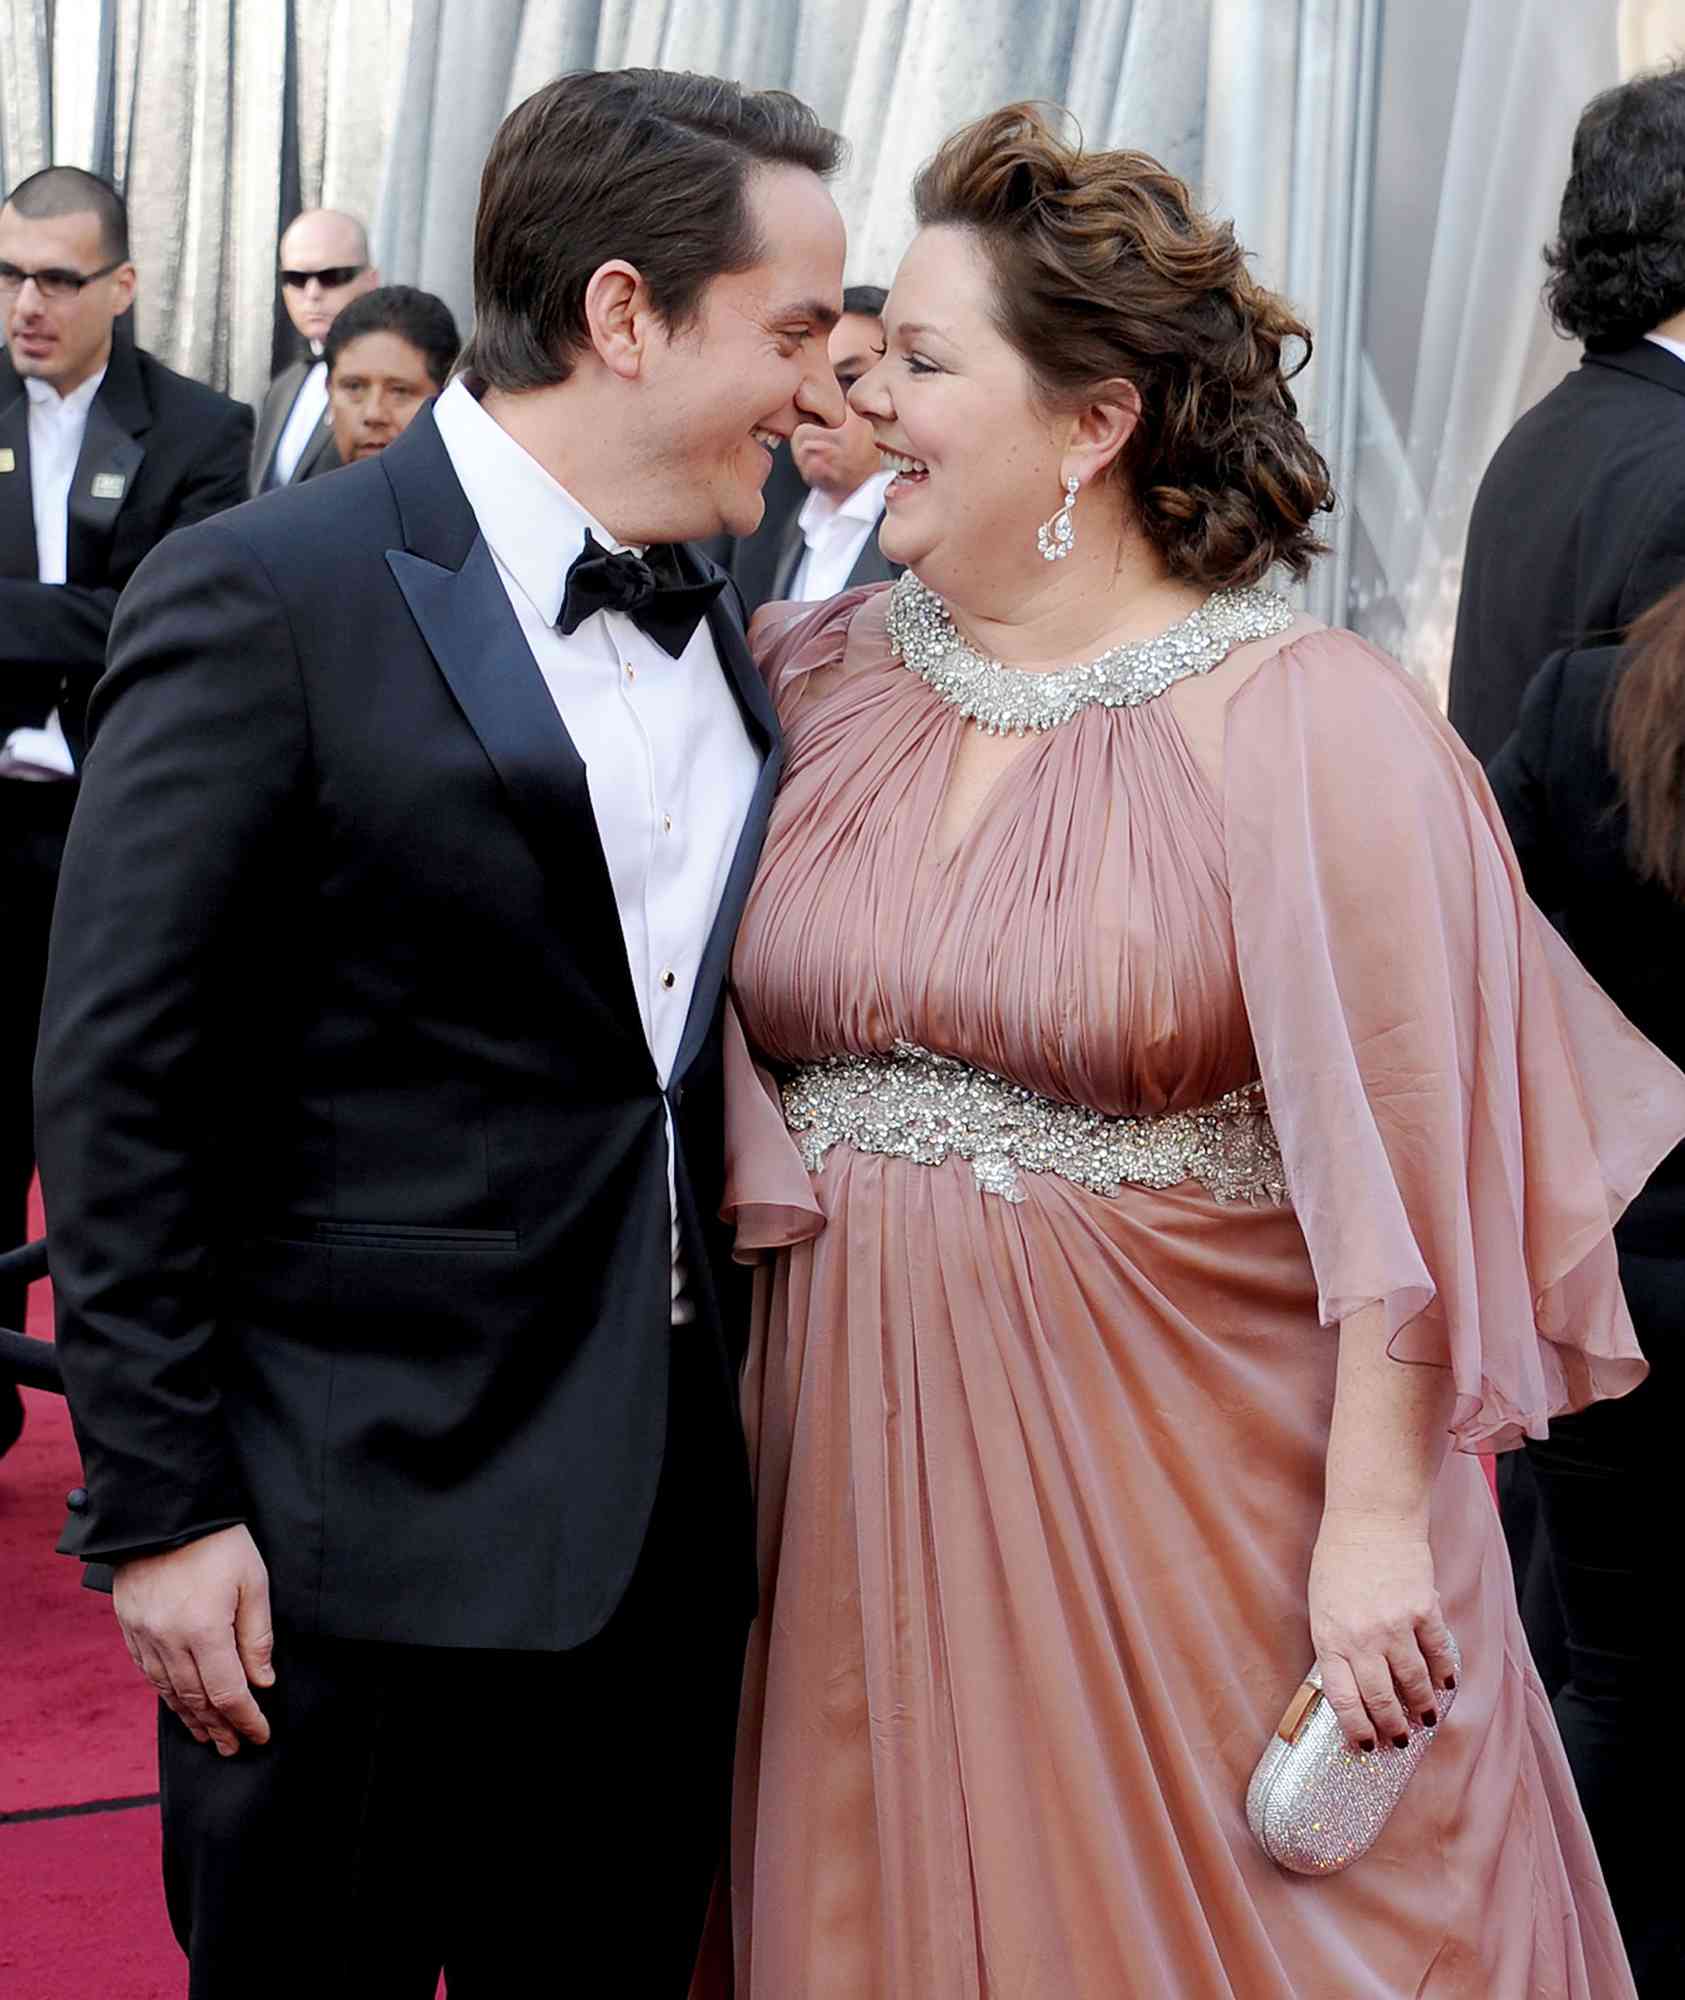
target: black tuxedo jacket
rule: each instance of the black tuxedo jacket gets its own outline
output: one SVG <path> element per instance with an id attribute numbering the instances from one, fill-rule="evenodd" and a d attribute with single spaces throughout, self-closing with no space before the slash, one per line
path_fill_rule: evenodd
<path id="1" fill-rule="evenodd" d="M 0 351 L 0 739 L 19 726 L 40 726 L 57 707 L 67 739 L 80 763 L 88 698 L 104 666 L 108 632 L 119 593 L 147 553 L 171 530 L 219 512 L 242 499 L 253 420 L 247 407 L 170 370 L 121 333 L 115 338 L 105 377 L 91 406 L 69 500 L 66 584 L 39 582 L 29 454 L 27 393 L 9 358 Z"/>
<path id="2" fill-rule="evenodd" d="M 88 1490 L 61 1546 L 107 1560 L 247 1520 L 270 1567 L 279 1618 L 326 1635 L 475 1647 L 562 1649 L 596 1632 L 619 1601 L 639 1553 L 664 1452 L 670 1342 L 697 1341 L 711 1359 L 709 1409 L 729 1502 L 721 1569 L 746 1616 L 755 1593 L 748 1479 L 734 1395 L 741 1281 L 718 1218 L 723 1176 L 720 1021 L 727 960 L 782 761 L 772 706 L 726 598 L 709 614 L 715 645 L 763 763 L 665 1094 L 643 1034 L 582 762 L 553 706 L 428 409 L 379 457 L 257 500 L 168 543 L 140 571 L 119 610 L 58 902 L 36 1086 L 61 1354 Z M 665 1120 L 675 1118 L 681 1237 L 699 1318 L 672 1330 Z"/>
<path id="3" fill-rule="evenodd" d="M 1653 342 L 1642 340 L 1628 347 L 1587 350 L 1580 367 L 1520 419 L 1493 458 L 1480 487 L 1470 522 L 1449 687 L 1449 717 L 1475 755 L 1489 760 L 1515 727 L 1526 685 L 1547 656 L 1561 649 L 1618 642 L 1635 618 L 1685 577 L 1685 363 Z"/>
<path id="4" fill-rule="evenodd" d="M 1657 883 L 1638 877 L 1626 855 L 1627 824 L 1607 750 L 1607 706 L 1624 657 L 1612 646 L 1558 655 L 1544 663 L 1527 692 L 1518 728 L 1487 768 L 1532 897 L 1549 913 L 1584 965 L 1637 1028 L 1677 1063 L 1685 1065 L 1685 908 Z M 1669 1335 L 1685 1331 L 1685 1144 L 1656 1170 L 1622 1217 L 1616 1232 L 1621 1251 L 1667 1260 L 1672 1275 Z M 1653 1320 L 1652 1286 L 1645 1286 L 1644 1310 Z M 1640 1324 L 1645 1345 L 1658 1326 Z"/>
<path id="5" fill-rule="evenodd" d="M 254 496 L 262 491 L 288 418 L 298 394 L 316 358 L 309 355 L 292 363 L 272 380 L 259 411 L 250 459 L 249 491 Z M 325 406 L 321 418 L 304 447 L 288 483 L 294 485 L 342 465 L 334 442 L 330 412 Z"/>

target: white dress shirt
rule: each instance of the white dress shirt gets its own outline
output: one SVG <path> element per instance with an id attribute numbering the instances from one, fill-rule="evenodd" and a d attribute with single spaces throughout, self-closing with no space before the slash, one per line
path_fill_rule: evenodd
<path id="1" fill-rule="evenodd" d="M 872 476 L 838 505 L 817 489 L 811 490 L 798 517 L 798 526 L 806 547 L 788 588 L 791 600 L 820 601 L 841 593 L 884 509 L 884 494 L 895 473 L 884 471 Z"/>
<path id="2" fill-rule="evenodd" d="M 319 358 L 307 372 L 300 386 L 277 443 L 273 461 L 275 484 L 289 483 L 305 449 L 328 408 L 327 364 Z"/>
<path id="3" fill-rule="evenodd" d="M 48 384 L 35 377 L 25 377 L 31 492 L 37 551 L 38 581 L 61 586 L 67 581 L 67 555 L 70 495 L 92 404 L 107 372 L 102 368 L 63 398 Z M 43 727 L 12 730 L 0 747 L 0 777 L 36 781 L 66 780 L 74 775 L 74 765 L 56 710 Z"/>
<path id="4" fill-rule="evenodd" d="M 434 418 L 535 662 L 586 771 L 591 804 L 615 896 L 631 981 L 656 1071 L 664 1089 L 670 1080 L 699 969 L 759 771 L 758 758 L 704 620 L 676 661 L 622 613 L 597 611 L 565 638 L 557 629 L 567 571 L 588 530 L 609 553 L 626 549 L 485 412 L 459 377 L 438 397 Z M 674 1324 L 692 1318 L 679 1257 L 670 1115 L 668 1129 Z"/>

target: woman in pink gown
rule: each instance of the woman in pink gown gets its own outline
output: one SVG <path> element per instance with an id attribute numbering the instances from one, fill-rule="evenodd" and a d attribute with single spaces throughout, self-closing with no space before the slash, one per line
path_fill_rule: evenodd
<path id="1" fill-rule="evenodd" d="M 1685 1079 L 1627 1025 L 1529 906 L 1481 774 L 1413 684 L 1384 657 L 1256 587 L 1276 562 L 1303 571 L 1329 491 L 1286 389 L 1281 350 L 1302 331 L 1174 179 L 1139 154 L 1081 155 L 1024 106 L 958 133 L 920 178 L 918 235 L 888 302 L 885 357 L 853 393 L 898 467 L 882 542 L 914 571 L 898 585 L 763 614 L 754 634 L 788 737 L 784 783 L 739 944 L 730 1204 L 745 1254 L 764 1252 L 745 1387 L 765 1589 L 743 1699 L 729 1905 L 740 2000 L 1631 2000 L 1631 1981 L 1550 1713 L 1525 1652 L 1500 1533 L 1477 1458 L 1644 1374 L 1617 1282 L 1609 1224 L 1685 1128 Z M 1343 1874 L 1294 1877 L 1264 1858 L 1244 1818 L 1247 1777 L 1314 1656 L 1348 1735 L 1380 1755 L 1434 1717 L 1456 1669 L 1447 1631 L 1461 1648 L 1455 1704 L 1377 1845 Z"/>

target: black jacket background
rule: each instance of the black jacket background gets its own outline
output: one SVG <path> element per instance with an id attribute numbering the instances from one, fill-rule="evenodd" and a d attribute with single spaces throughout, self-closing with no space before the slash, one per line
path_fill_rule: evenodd
<path id="1" fill-rule="evenodd" d="M 21 725 L 39 727 L 55 707 L 79 762 L 87 701 L 104 666 L 108 633 L 117 596 L 148 552 L 171 530 L 209 517 L 243 500 L 253 427 L 250 409 L 170 369 L 142 350 L 120 323 L 103 381 L 91 407 L 70 497 L 65 585 L 39 583 L 29 458 L 27 393 L 8 357 L 0 350 L 0 452 L 10 452 L 10 470 L 0 474 L 0 739 Z"/>
<path id="2" fill-rule="evenodd" d="M 1493 458 L 1479 489 L 1470 522 L 1449 685 L 1449 717 L 1477 758 L 1490 760 L 1515 728 L 1526 686 L 1548 656 L 1562 649 L 1618 643 L 1633 620 L 1685 576 L 1685 362 L 1650 340 L 1625 347 L 1587 349 L 1580 367 L 1520 419 Z"/>

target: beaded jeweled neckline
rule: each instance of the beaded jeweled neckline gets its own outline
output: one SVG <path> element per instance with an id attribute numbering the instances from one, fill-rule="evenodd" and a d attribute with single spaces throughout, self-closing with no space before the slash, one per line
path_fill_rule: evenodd
<path id="1" fill-rule="evenodd" d="M 948 703 L 992 734 L 1043 732 L 1061 725 L 1089 706 L 1136 706 L 1153 699 L 1182 678 L 1211 671 L 1238 645 L 1277 634 L 1289 626 L 1295 613 L 1282 596 L 1253 588 L 1217 592 L 1180 622 L 1150 639 L 1123 644 L 1083 664 L 1048 672 L 1011 668 L 974 650 L 960 635 L 942 600 L 908 571 L 892 588 L 886 622 L 893 652 Z"/>

